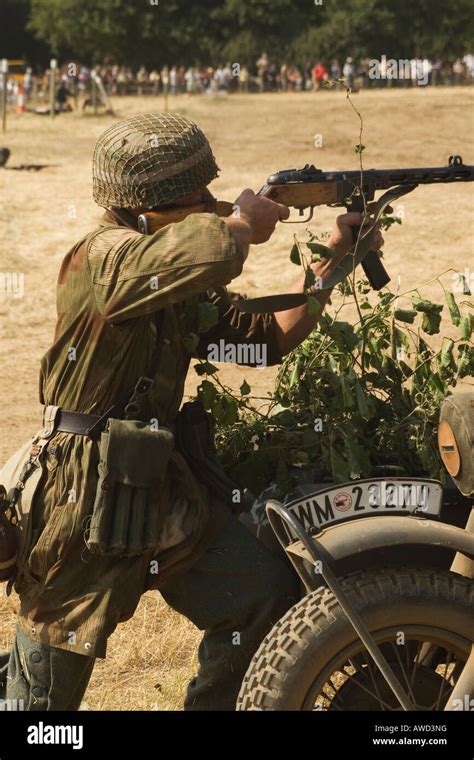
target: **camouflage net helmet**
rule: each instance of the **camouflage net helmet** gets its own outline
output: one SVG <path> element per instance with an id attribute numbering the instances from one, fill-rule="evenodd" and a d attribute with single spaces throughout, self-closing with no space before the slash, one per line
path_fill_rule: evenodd
<path id="1" fill-rule="evenodd" d="M 179 198 L 195 192 L 207 184 L 217 176 L 219 170 L 208 141 L 202 131 L 190 120 L 177 114 L 161 113 L 151 113 L 135 116 L 119 122 L 108 128 L 99 138 L 95 147 L 93 159 L 93 196 L 96 203 L 105 208 L 118 207 L 127 208 L 140 207 L 151 208 L 172 203 Z"/>

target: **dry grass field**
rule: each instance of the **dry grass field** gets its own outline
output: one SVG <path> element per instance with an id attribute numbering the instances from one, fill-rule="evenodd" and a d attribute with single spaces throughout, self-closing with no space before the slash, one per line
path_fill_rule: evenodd
<path id="1" fill-rule="evenodd" d="M 30 113 L 10 115 L 3 142 L 12 152 L 9 164 L 42 163 L 51 165 L 39 172 L 0 170 L 2 199 L 0 210 L 1 272 L 24 272 L 24 298 L 0 294 L 1 354 L 0 393 L 2 412 L 0 431 L 0 457 L 2 461 L 39 428 L 41 411 L 38 401 L 38 365 L 52 337 L 55 318 L 55 280 L 62 258 L 77 239 L 96 225 L 100 212 L 91 199 L 91 155 L 96 137 L 115 119 L 108 116 L 97 117 L 74 112 L 51 119 Z M 222 172 L 211 188 L 220 200 L 233 200 L 245 186 L 258 190 L 272 171 L 314 163 L 322 169 L 357 168 L 354 146 L 358 141 L 358 119 L 341 91 L 312 94 L 209 97 L 180 96 L 169 106 L 196 120 L 209 137 Z M 189 623 L 171 612 L 157 594 L 146 594 L 133 619 L 119 628 L 110 641 L 108 659 L 97 664 L 85 700 L 90 709 L 161 710 L 180 709 L 185 685 L 195 666 L 195 650 L 200 634 Z M 364 117 L 365 168 L 444 165 L 451 153 L 461 154 L 466 163 L 474 163 L 473 130 L 473 90 L 457 88 L 421 89 L 416 90 L 368 91 L 353 96 Z M 402 289 L 407 289 L 451 267 L 462 271 L 472 263 L 472 186 L 460 185 L 453 187 L 422 187 L 404 200 L 405 222 L 386 234 L 385 261 L 394 280 L 400 275 Z M 272 241 L 253 250 L 236 286 L 249 295 L 282 292 L 296 276 L 296 268 L 287 260 L 294 232 L 304 235 L 304 225 L 280 226 Z M 220 376 L 236 388 L 245 376 L 256 391 L 266 393 L 271 387 L 275 370 L 253 370 L 224 366 Z M 0 599 L 0 649 L 10 645 L 18 602 L 16 596 Z M 162 97 L 115 99 L 116 117 L 163 108 Z M 328 231 L 338 211 L 324 208 L 317 210 L 311 229 Z M 196 381 L 191 372 L 186 393 L 192 393 Z M 314 147 L 315 134 L 322 135 L 323 147 Z M 435 295 L 435 286 L 429 284 L 424 293 Z"/>

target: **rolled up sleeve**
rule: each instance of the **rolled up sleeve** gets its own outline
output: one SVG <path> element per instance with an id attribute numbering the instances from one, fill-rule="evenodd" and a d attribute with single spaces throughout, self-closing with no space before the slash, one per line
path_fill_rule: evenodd
<path id="1" fill-rule="evenodd" d="M 219 314 L 218 323 L 200 336 L 198 347 L 198 355 L 203 358 L 211 358 L 216 351 L 223 357 L 222 361 L 232 361 L 235 356 L 235 363 L 250 366 L 271 366 L 281 363 L 282 356 L 277 343 L 275 318 L 273 313 L 250 314 L 241 311 L 231 302 L 240 300 L 244 297 L 240 294 L 228 291 L 223 288 L 207 291 L 206 299 L 217 306 Z"/>
<path id="2" fill-rule="evenodd" d="M 243 253 L 226 225 L 215 214 L 192 214 L 179 223 L 168 225 L 152 235 L 146 235 L 123 227 L 106 227 L 93 234 L 87 244 L 89 270 L 98 308 L 104 317 L 112 322 L 117 322 L 151 313 L 198 294 L 211 288 L 224 286 L 241 273 L 243 262 Z"/>

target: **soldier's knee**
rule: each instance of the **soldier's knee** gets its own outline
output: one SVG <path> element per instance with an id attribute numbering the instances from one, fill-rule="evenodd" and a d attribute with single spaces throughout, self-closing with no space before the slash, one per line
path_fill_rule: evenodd
<path id="1" fill-rule="evenodd" d="M 267 599 L 274 605 L 276 605 L 284 611 L 297 602 L 301 596 L 301 585 L 298 577 L 292 566 L 283 559 L 276 555 L 272 555 L 272 561 L 267 563 L 266 571 L 261 578 L 262 586 L 262 592 Z"/>

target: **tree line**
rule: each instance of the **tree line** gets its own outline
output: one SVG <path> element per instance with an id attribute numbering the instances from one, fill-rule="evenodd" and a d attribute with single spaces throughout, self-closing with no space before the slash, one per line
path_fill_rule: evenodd
<path id="1" fill-rule="evenodd" d="M 302 66 L 306 60 L 341 58 L 347 56 L 377 58 L 384 54 L 391 58 L 432 57 L 455 58 L 473 50 L 473 17 L 471 0 L 327 0 L 168 0 L 1 0 L 0 57 L 25 57 L 30 64 L 44 64 L 52 54 L 64 61 L 72 57 L 90 66 L 105 61 L 135 66 L 157 66 L 178 61 L 184 65 L 203 65 L 235 61 L 252 67 L 263 50 L 275 61 L 291 61 Z"/>

